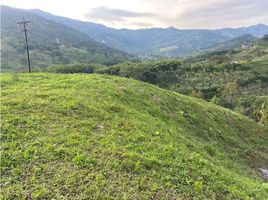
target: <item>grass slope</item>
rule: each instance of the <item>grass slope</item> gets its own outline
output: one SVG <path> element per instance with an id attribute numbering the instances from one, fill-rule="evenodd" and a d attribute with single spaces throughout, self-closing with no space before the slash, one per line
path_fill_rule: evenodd
<path id="1" fill-rule="evenodd" d="M 164 90 L 151 85 L 128 79 L 101 75 L 60 75 L 44 74 L 5 74 L 1 75 L 2 94 L 1 99 L 2 128 L 1 185 L 1 199 L 163 199 L 268 199 L 268 187 L 257 168 L 268 166 L 268 134 L 263 128 L 247 118 L 203 101 Z"/>

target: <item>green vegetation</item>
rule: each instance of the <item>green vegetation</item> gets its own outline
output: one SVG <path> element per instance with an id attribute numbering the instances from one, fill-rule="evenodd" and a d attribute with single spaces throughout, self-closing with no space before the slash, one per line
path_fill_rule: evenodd
<path id="1" fill-rule="evenodd" d="M 256 41 L 257 39 L 258 38 L 254 37 L 250 34 L 245 34 L 241 36 L 240 36 L 228 41 L 225 41 L 222 43 L 217 44 L 213 47 L 206 50 L 207 51 L 213 52 L 218 51 L 223 51 L 231 49 L 238 48 L 242 46 L 246 47 L 247 46 L 251 44 L 251 43 Z"/>
<path id="2" fill-rule="evenodd" d="M 87 23 L 51 15 L 38 10 L 27 11 L 1 6 L 1 71 L 14 73 L 1 73 L 1 182 L 0 199 L 178 199 L 232 199 L 263 200 L 268 199 L 268 183 L 261 170 L 268 170 L 268 34 L 261 39 L 245 34 L 250 33 L 258 37 L 268 30 L 266 25 L 259 25 L 238 29 L 201 30 L 155 29 L 130 30 L 124 29 L 117 30 L 93 23 Z M 23 36 L 16 25 L 24 17 L 35 23 L 29 27 L 30 53 L 34 74 L 16 73 L 27 70 Z M 129 52 L 143 54 L 139 59 L 166 58 L 189 55 L 196 51 L 196 56 L 182 59 L 167 59 L 159 61 L 138 61 L 126 53 L 107 47 L 100 43 Z"/>
<path id="3" fill-rule="evenodd" d="M 241 61 L 237 63 L 230 61 L 224 63 L 218 60 L 229 60 L 229 57 L 223 56 L 212 56 L 200 61 L 186 60 L 179 61 L 173 60 L 165 60 L 145 63 L 141 62 L 131 63 L 124 63 L 108 67 L 101 65 L 82 64 L 72 65 L 54 65 L 46 69 L 47 72 L 62 73 L 96 73 L 114 75 L 135 79 L 154 84 L 160 87 L 188 95 L 203 99 L 233 110 L 248 116 L 264 125 L 268 123 L 267 107 L 268 103 L 267 91 L 268 85 L 268 79 L 266 73 L 267 66 L 264 62 L 258 66 L 265 66 L 254 68 L 251 61 Z M 261 119 L 258 113 L 264 110 Z"/>
<path id="4" fill-rule="evenodd" d="M 2 143 L 1 156 L 1 199 L 254 199 L 263 200 L 268 198 L 268 187 L 261 175 L 258 168 L 268 168 L 268 135 L 266 130 L 250 119 L 210 103 L 194 98 L 185 96 L 137 81 L 113 76 L 90 74 L 62 74 L 37 73 L 33 74 L 1 74 L 1 90 L 1 139 Z"/>
<path id="5" fill-rule="evenodd" d="M 57 65 L 49 67 L 46 71 L 60 73 L 97 73 L 122 76 L 147 82 L 154 84 L 160 87 L 213 102 L 224 107 L 229 108 L 247 116 L 265 125 L 268 125 L 268 96 L 268 43 L 266 37 L 248 44 L 248 48 L 236 48 L 228 51 L 212 52 L 187 59 L 181 60 L 166 60 L 151 62 L 131 62 L 118 64 L 113 66 L 91 65 Z M 262 114 L 260 118 L 260 111 Z"/>

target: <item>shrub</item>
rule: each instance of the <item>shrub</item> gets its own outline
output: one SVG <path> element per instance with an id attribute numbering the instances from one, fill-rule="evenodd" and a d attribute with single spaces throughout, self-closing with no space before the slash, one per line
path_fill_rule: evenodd
<path id="1" fill-rule="evenodd" d="M 96 68 L 104 67 L 101 65 L 83 64 L 70 64 L 68 65 L 53 65 L 47 68 L 46 70 L 47 72 L 60 73 L 93 73 Z"/>
<path id="2" fill-rule="evenodd" d="M 255 112 L 254 114 L 257 119 L 262 125 L 267 126 L 268 126 L 268 101 L 264 102 L 263 102 L 260 109 Z"/>
<path id="3" fill-rule="evenodd" d="M 204 94 L 200 91 L 193 90 L 190 94 L 190 96 L 197 98 L 203 99 L 204 98 Z"/>
<path id="4" fill-rule="evenodd" d="M 170 71 L 175 70 L 179 68 L 180 65 L 181 67 L 181 62 L 176 60 L 162 60 L 164 61 L 160 61 L 153 64 L 151 71 L 155 72 L 162 71 Z"/>
<path id="5" fill-rule="evenodd" d="M 216 95 L 209 101 L 212 103 L 218 105 L 220 105 L 220 97 L 219 99 Z"/>

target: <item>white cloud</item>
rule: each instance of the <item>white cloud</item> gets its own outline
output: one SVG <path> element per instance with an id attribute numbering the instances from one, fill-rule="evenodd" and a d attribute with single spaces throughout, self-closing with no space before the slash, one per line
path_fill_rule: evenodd
<path id="1" fill-rule="evenodd" d="M 94 8 L 89 12 L 84 15 L 88 18 L 88 19 L 104 21 L 110 21 L 112 22 L 117 21 L 115 22 L 125 21 L 129 18 L 135 18 L 148 17 L 152 17 L 156 16 L 155 14 L 151 13 L 142 12 L 138 12 L 120 9 L 110 8 L 103 6 L 95 8 Z"/>
<path id="2" fill-rule="evenodd" d="M 165 27 L 174 26 L 178 28 L 209 28 L 232 27 L 238 27 L 261 23 L 265 23 L 268 24 L 268 0 L 198 0 L 127 0 L 100 0 L 96 1 L 90 0 L 89 1 L 79 0 L 71 1 L 73 0 L 48 0 L 44 1 L 34 0 L 2 0 L 2 4 L 20 8 L 38 8 L 52 13 L 58 15 L 83 20 L 89 20 L 102 23 L 108 26 L 131 28 L 150 27 L 154 26 L 161 27 Z"/>

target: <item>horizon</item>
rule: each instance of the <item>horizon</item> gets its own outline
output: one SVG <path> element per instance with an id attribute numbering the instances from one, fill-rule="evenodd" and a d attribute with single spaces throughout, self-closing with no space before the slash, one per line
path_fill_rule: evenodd
<path id="1" fill-rule="evenodd" d="M 41 12 L 49 14 L 54 16 L 68 18 L 66 19 L 76 20 L 87 23 L 92 23 L 104 26 L 108 28 L 111 28 L 119 30 L 127 29 L 128 30 L 138 30 L 155 29 L 171 29 L 173 28 L 179 30 L 213 30 L 228 29 L 245 28 L 254 26 L 258 26 L 262 25 L 264 26 L 268 26 L 268 22 L 267 24 L 263 23 L 259 23 L 250 25 L 234 27 L 230 27 L 214 28 L 194 28 L 190 29 L 184 28 L 177 28 L 173 26 L 167 27 L 160 27 L 142 28 L 116 28 L 108 26 L 103 24 L 90 21 L 85 21 L 77 19 L 66 17 L 58 15 L 53 14 L 49 12 L 47 12 L 38 8 L 32 8 L 34 9 L 21 9 L 23 10 L 29 11 L 36 10 L 41 11 Z M 13 8 L 16 9 L 20 9 L 22 8 Z"/>
<path id="2" fill-rule="evenodd" d="M 268 2 L 264 0 L 257 0 L 257 2 L 245 1 L 238 0 L 234 2 L 229 0 L 225 0 L 219 3 L 215 0 L 205 0 L 201 2 L 188 1 L 184 0 L 169 0 L 164 2 L 160 0 L 154 3 L 150 0 L 139 2 L 142 0 L 133 0 L 127 4 L 121 0 L 112 0 L 108 2 L 102 0 L 97 3 L 87 2 L 79 3 L 80 0 L 76 3 L 73 1 L 69 1 L 64 3 L 66 9 L 62 9 L 62 0 L 55 2 L 50 1 L 42 2 L 37 2 L 33 0 L 26 0 L 22 2 L 18 0 L 2 0 L 1 5 L 19 9 L 29 10 L 36 9 L 55 15 L 85 22 L 90 22 L 103 25 L 107 27 L 119 29 L 132 29 L 130 30 L 157 28 L 174 28 L 183 30 L 200 29 L 206 29 L 213 30 L 225 28 L 239 28 L 252 26 L 261 24 L 268 25 L 268 15 L 266 11 L 268 8 Z M 147 9 L 144 8 L 145 3 Z M 162 6 L 162 9 L 158 8 Z"/>

